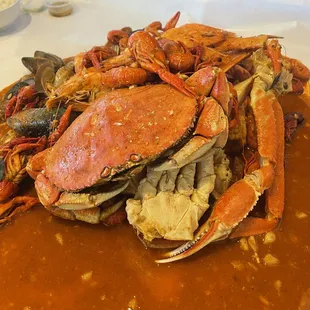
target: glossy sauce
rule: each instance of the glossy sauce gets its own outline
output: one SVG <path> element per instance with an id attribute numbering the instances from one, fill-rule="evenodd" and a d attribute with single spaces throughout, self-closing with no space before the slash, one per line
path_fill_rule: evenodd
<path id="1" fill-rule="evenodd" d="M 299 111 L 303 113 L 306 119 L 305 126 L 299 129 L 291 145 L 287 145 L 286 164 L 286 206 L 282 223 L 275 233 L 276 239 L 274 243 L 267 245 L 263 243 L 263 236 L 256 237 L 257 254 L 251 249 L 242 249 L 240 241 L 225 241 L 210 245 L 188 259 L 168 265 L 155 265 L 154 259 L 160 257 L 160 251 L 145 249 L 135 235 L 128 223 L 118 227 L 108 228 L 102 225 L 90 225 L 62 220 L 50 215 L 43 207 L 38 207 L 17 218 L 10 224 L 0 229 L 0 309 L 129 309 L 234 309 L 310 309 L 310 245 L 309 222 L 310 217 L 309 198 L 310 152 L 310 117 L 309 100 L 287 96 L 280 99 L 286 112 Z M 265 264 L 263 259 L 267 253 L 278 259 L 278 264 L 272 267 Z"/>

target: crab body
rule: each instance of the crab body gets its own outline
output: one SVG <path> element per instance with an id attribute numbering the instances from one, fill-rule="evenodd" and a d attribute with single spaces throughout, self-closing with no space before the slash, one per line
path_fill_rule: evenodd
<path id="1" fill-rule="evenodd" d="M 127 188 L 129 182 L 127 180 L 139 173 L 144 166 L 160 157 L 165 151 L 176 146 L 190 135 L 198 114 L 198 103 L 195 98 L 188 97 L 169 85 L 153 85 L 126 89 L 120 89 L 109 93 L 95 102 L 82 114 L 77 118 L 53 147 L 33 159 L 28 166 L 28 170 L 36 179 L 35 186 L 42 204 L 55 213 L 66 218 L 71 218 L 72 212 L 88 209 L 92 214 L 101 204 L 119 194 Z M 44 167 L 39 167 L 37 161 L 44 162 Z M 96 215 L 95 223 L 100 218 Z"/>
<path id="2" fill-rule="evenodd" d="M 129 89 L 121 89 L 108 94 L 89 107 L 64 134 L 48 154 L 48 163 L 45 170 L 45 174 L 58 188 L 69 191 L 77 191 L 96 184 L 109 181 L 118 174 L 139 165 L 147 163 L 155 159 L 167 149 L 177 144 L 181 139 L 187 135 L 195 119 L 197 112 L 197 104 L 195 99 L 187 97 L 168 85 L 157 85 Z"/>
<path id="3" fill-rule="evenodd" d="M 46 164 L 38 175 L 35 184 L 38 195 L 43 205 L 56 214 L 69 219 L 73 212 L 89 209 L 92 214 L 97 210 L 95 223 L 100 217 L 98 210 L 102 204 L 116 196 L 122 199 L 128 185 L 147 165 L 156 164 L 158 170 L 172 169 L 175 165 L 178 169 L 201 157 L 213 147 L 221 148 L 225 145 L 228 133 L 228 119 L 225 113 L 229 99 L 229 94 L 220 98 L 221 105 L 215 100 L 218 84 L 227 83 L 217 71 L 210 68 L 205 68 L 188 79 L 187 86 L 197 93 L 197 96 L 187 96 L 179 90 L 170 85 L 161 84 L 115 90 L 100 98 L 75 120 L 53 147 L 46 151 L 42 160 L 42 154 L 36 157 Z M 35 157 L 28 167 L 29 172 L 35 175 L 32 170 L 38 170 Z M 204 97 L 210 94 L 214 97 Z M 215 91 L 211 91 L 213 84 Z M 136 189 L 130 192 L 135 193 Z"/>

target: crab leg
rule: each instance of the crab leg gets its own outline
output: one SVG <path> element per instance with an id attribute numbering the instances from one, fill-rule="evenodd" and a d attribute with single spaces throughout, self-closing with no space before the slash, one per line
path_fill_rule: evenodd
<path id="1" fill-rule="evenodd" d="M 157 260 L 156 263 L 167 263 L 183 259 L 192 255 L 210 243 L 218 239 L 227 237 L 231 233 L 232 229 L 238 225 L 248 214 L 253 208 L 262 192 L 269 187 L 273 179 L 273 168 L 269 165 L 258 170 L 247 176 L 243 179 L 233 184 L 217 202 L 211 215 L 207 222 L 201 226 L 199 230 L 196 234 L 193 241 L 188 242 L 175 250 L 172 251 L 165 254 L 166 259 Z"/>
<path id="2" fill-rule="evenodd" d="M 217 140 L 215 138 L 211 139 L 199 136 L 195 136 L 187 143 L 167 161 L 158 165 L 153 167 L 154 171 L 162 171 L 175 169 L 180 168 L 192 162 L 201 157 L 209 151 Z"/>
<path id="3" fill-rule="evenodd" d="M 205 103 L 194 133 L 196 135 L 188 142 L 166 162 L 155 167 L 154 170 L 158 171 L 169 170 L 179 168 L 201 157 L 209 151 L 214 145 L 220 147 L 226 144 L 227 137 L 225 129 L 227 128 L 228 122 L 223 110 L 213 97 L 208 97 Z M 208 118 L 207 119 L 206 115 L 213 116 Z"/>
<path id="4" fill-rule="evenodd" d="M 234 51 L 234 52 L 238 51 L 255 50 L 260 49 L 258 48 L 263 48 L 266 43 L 268 39 L 276 38 L 280 38 L 282 37 L 271 35 L 257 35 L 259 36 L 250 37 L 246 37 L 244 38 L 240 37 L 234 38 L 236 37 L 230 37 L 216 46 L 215 49 L 220 52 Z"/>
<path id="5" fill-rule="evenodd" d="M 244 219 L 238 226 L 235 231 L 230 234 L 229 239 L 260 234 L 273 230 L 278 224 L 282 216 L 284 205 L 284 165 L 284 121 L 282 108 L 273 93 L 269 93 L 270 99 L 275 114 L 277 137 L 278 141 L 277 148 L 277 162 L 275 166 L 275 178 L 273 183 L 266 193 L 266 211 L 267 215 L 266 219 L 249 217 Z"/>
<path id="6" fill-rule="evenodd" d="M 282 126 L 280 122 L 275 120 L 276 117 L 282 119 L 277 108 L 275 113 L 272 107 L 276 104 L 272 93 L 267 94 L 264 90 L 266 86 L 261 78 L 257 77 L 254 81 L 253 88 L 251 92 L 251 107 L 254 113 L 257 131 L 258 149 L 261 159 L 261 168 L 247 175 L 242 179 L 232 185 L 219 199 L 216 203 L 213 211 L 207 222 L 203 224 L 195 235 L 194 240 L 186 243 L 180 247 L 165 254 L 166 259 L 157 260 L 156 263 L 167 263 L 179 260 L 187 257 L 195 253 L 213 241 L 228 237 L 232 231 L 248 214 L 256 204 L 260 195 L 266 190 L 270 188 L 273 184 L 275 173 L 274 167 L 276 163 L 276 157 L 283 145 L 276 143 L 278 132 L 276 126 Z M 282 181 L 275 183 L 276 190 L 280 194 Z M 283 212 L 280 204 L 278 213 Z M 282 160 L 283 157 L 278 159 Z"/>

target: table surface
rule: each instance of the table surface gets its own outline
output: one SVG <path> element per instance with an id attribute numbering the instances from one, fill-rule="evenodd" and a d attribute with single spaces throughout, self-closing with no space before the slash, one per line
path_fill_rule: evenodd
<path id="1" fill-rule="evenodd" d="M 23 13 L 13 25 L 0 33 L 0 89 L 16 80 L 27 73 L 20 60 L 24 56 L 32 56 L 35 50 L 41 50 L 53 53 L 63 57 L 71 56 L 88 49 L 95 45 L 105 44 L 107 32 L 112 29 L 119 29 L 124 26 L 130 26 L 135 29 L 141 28 L 155 20 L 159 20 L 165 23 L 177 10 L 181 11 L 180 25 L 186 22 L 198 22 L 233 30 L 242 35 L 255 35 L 263 33 L 273 34 L 285 37 L 281 42 L 285 54 L 300 59 L 310 67 L 310 23 L 309 19 L 310 13 L 310 1 L 295 0 L 293 5 L 289 0 L 260 1 L 228 0 L 224 1 L 204 0 L 159 0 L 155 2 L 150 0 L 134 0 L 130 1 L 122 0 L 109 1 L 97 0 L 76 0 L 72 2 L 74 10 L 72 15 L 64 17 L 52 17 L 46 9 L 39 13 L 29 14 Z"/>

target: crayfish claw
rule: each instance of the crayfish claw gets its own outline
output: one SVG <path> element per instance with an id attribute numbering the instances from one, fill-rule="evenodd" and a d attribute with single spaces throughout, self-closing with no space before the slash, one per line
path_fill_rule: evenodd
<path id="1" fill-rule="evenodd" d="M 23 196 L 19 196 L 14 198 L 10 201 L 3 204 L 0 204 L 0 224 L 3 224 L 7 222 L 12 219 L 13 216 L 19 213 L 25 212 L 29 210 L 32 207 L 39 203 L 38 199 L 34 197 Z"/>

